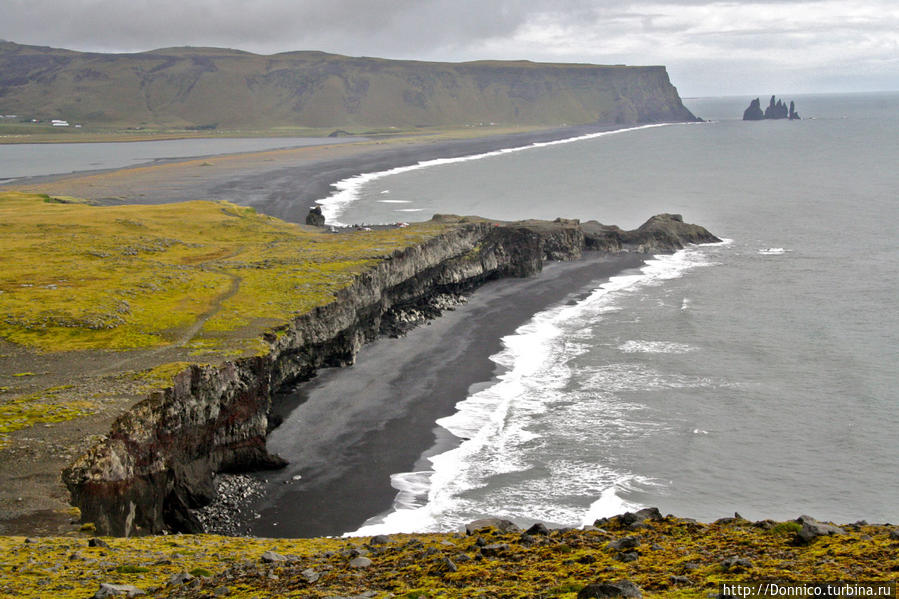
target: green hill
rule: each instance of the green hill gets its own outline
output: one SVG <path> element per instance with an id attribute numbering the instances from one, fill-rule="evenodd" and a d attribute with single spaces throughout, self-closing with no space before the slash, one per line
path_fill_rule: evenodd
<path id="1" fill-rule="evenodd" d="M 64 119 L 74 123 L 116 126 L 266 128 L 284 126 L 315 127 L 376 127 L 455 126 L 489 124 L 550 125 L 613 122 L 621 123 L 696 120 L 682 104 L 663 66 L 640 67 L 493 61 L 439 63 L 350 57 L 310 51 L 263 55 L 228 49 L 208 48 L 170 48 L 132 54 L 100 54 L 0 42 L 0 114 L 39 119 Z"/>

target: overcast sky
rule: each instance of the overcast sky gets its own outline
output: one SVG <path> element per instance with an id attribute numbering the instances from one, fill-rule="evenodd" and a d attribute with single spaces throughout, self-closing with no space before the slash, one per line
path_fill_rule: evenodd
<path id="1" fill-rule="evenodd" d="M 320 50 L 348 55 L 447 61 L 502 59 L 632 65 L 664 64 L 682 96 L 899 90 L 899 0 L 440 0 L 0 0 L 0 38 L 15 42 L 83 50 L 129 52 L 181 45 L 231 47 L 264 54 L 295 50 Z"/>

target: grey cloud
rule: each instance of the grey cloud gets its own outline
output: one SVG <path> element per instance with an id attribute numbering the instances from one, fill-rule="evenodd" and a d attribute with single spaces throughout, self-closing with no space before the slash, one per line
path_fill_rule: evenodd
<path id="1" fill-rule="evenodd" d="M 894 0 L 849 0 L 844 5 L 865 7 L 868 20 L 848 18 L 822 24 L 816 14 L 835 3 L 824 0 L 752 0 L 750 20 L 771 10 L 803 6 L 794 23 L 776 24 L 737 23 L 720 32 L 704 26 L 704 20 L 745 4 L 704 0 L 252 0 L 4 0 L 0 29 L 0 38 L 25 43 L 98 51 L 140 51 L 167 46 L 200 45 L 222 46 L 263 53 L 313 49 L 345 54 L 433 60 L 514 59 L 668 65 L 674 82 L 692 92 L 711 91 L 713 79 L 769 80 L 804 67 L 782 56 L 802 37 L 801 47 L 832 53 L 835 43 L 871 46 L 858 60 L 883 74 L 885 83 L 896 79 L 896 65 L 884 56 L 899 51 L 899 17 Z M 840 72 L 818 80 L 840 80 Z M 553 35 L 540 36 L 546 26 Z M 752 68 L 761 59 L 765 68 Z M 811 62 L 811 50 L 804 55 Z"/>

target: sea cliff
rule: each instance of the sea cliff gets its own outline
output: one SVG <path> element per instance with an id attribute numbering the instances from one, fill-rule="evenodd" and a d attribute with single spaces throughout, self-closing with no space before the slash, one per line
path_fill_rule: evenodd
<path id="1" fill-rule="evenodd" d="M 360 129 L 435 126 L 484 126 L 494 124 L 543 125 L 680 121 L 697 120 L 683 105 L 663 66 L 640 66 L 538 63 L 526 61 L 479 61 L 463 63 L 443 63 L 342 56 L 320 52 L 291 52 L 265 56 L 221 48 L 168 48 L 133 54 L 86 53 L 0 41 L 0 108 L 4 113 L 42 120 L 63 119 L 88 126 L 125 125 L 142 128 L 177 127 L 200 132 L 228 128 L 294 127 Z"/>
<path id="2" fill-rule="evenodd" d="M 438 216 L 434 218 L 446 231 L 395 251 L 359 274 L 329 302 L 316 307 L 269 331 L 264 338 L 265 350 L 254 355 L 210 365 L 190 365 L 174 377 L 172 386 L 155 392 L 115 420 L 107 437 L 75 460 L 62 474 L 83 521 L 93 523 L 101 533 L 124 536 L 172 531 L 200 532 L 200 524 L 190 510 L 207 504 L 214 496 L 212 477 L 215 472 L 277 467 L 281 460 L 265 451 L 272 391 L 312 377 L 319 367 L 351 364 L 362 345 L 382 334 L 393 334 L 398 312 L 430 305 L 435 296 L 470 291 L 491 278 L 532 276 L 540 272 L 545 260 L 570 260 L 578 258 L 584 250 L 649 254 L 674 251 L 686 244 L 718 241 L 702 227 L 685 224 L 678 215 L 658 215 L 633 232 L 591 221 L 582 224 L 575 220 L 499 222 L 470 217 Z"/>

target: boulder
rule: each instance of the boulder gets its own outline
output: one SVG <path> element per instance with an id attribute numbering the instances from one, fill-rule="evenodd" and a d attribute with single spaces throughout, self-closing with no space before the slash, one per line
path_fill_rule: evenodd
<path id="1" fill-rule="evenodd" d="M 608 549 L 617 551 L 621 551 L 629 549 L 634 549 L 640 545 L 640 538 L 636 536 L 628 536 L 617 540 L 609 542 L 607 545 Z"/>
<path id="2" fill-rule="evenodd" d="M 349 566 L 352 568 L 368 568 L 373 564 L 372 560 L 366 557 L 356 557 L 349 562 Z"/>
<path id="3" fill-rule="evenodd" d="M 512 522 L 508 520 L 496 518 L 486 518 L 469 522 L 465 527 L 466 534 L 471 535 L 480 530 L 487 528 L 493 528 L 503 533 L 510 532 L 519 532 L 520 528 Z"/>
<path id="4" fill-rule="evenodd" d="M 383 535 L 376 535 L 370 539 L 369 544 L 372 545 L 379 545 L 388 544 L 392 542 L 391 536 Z"/>
<path id="5" fill-rule="evenodd" d="M 632 598 L 642 598 L 642 592 L 639 587 L 629 580 L 623 580 L 612 582 L 599 582 L 589 584 L 579 591 L 576 599 L 611 598 L 621 597 Z"/>
<path id="6" fill-rule="evenodd" d="M 544 524 L 540 523 L 536 523 L 526 530 L 526 534 L 531 535 L 549 535 L 549 530 Z"/>
<path id="7" fill-rule="evenodd" d="M 309 584 L 313 584 L 318 581 L 321 575 L 310 567 L 301 571 L 300 576 Z"/>
<path id="8" fill-rule="evenodd" d="M 480 552 L 486 557 L 493 557 L 501 555 L 509 550 L 509 545 L 504 543 L 498 543 L 494 544 L 490 544 L 482 547 Z"/>
<path id="9" fill-rule="evenodd" d="M 260 558 L 263 563 L 267 563 L 286 562 L 288 558 L 273 551 L 265 551 Z"/>
<path id="10" fill-rule="evenodd" d="M 142 595 L 146 595 L 146 592 L 139 588 L 132 585 L 122 585 L 101 583 L 97 592 L 93 595 L 94 599 L 102 599 L 108 597 L 133 597 Z"/>
<path id="11" fill-rule="evenodd" d="M 753 563 L 748 558 L 740 557 L 732 557 L 724 560 L 721 565 L 722 565 L 723 569 L 729 572 L 740 572 L 753 568 Z"/>
<path id="12" fill-rule="evenodd" d="M 821 536 L 838 535 L 846 534 L 845 530 L 835 525 L 820 522 L 810 516 L 802 515 L 795 521 L 803 526 L 797 534 L 798 539 L 803 542 L 808 543 Z"/>
<path id="13" fill-rule="evenodd" d="M 193 580 L 194 576 L 184 571 L 174 574 L 169 578 L 168 583 L 169 585 L 174 586 L 181 585 Z"/>

